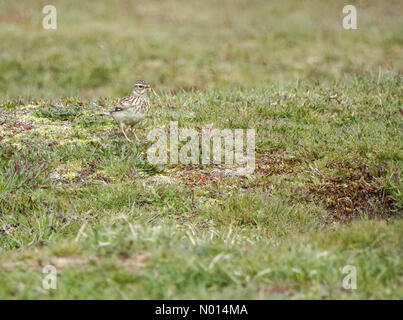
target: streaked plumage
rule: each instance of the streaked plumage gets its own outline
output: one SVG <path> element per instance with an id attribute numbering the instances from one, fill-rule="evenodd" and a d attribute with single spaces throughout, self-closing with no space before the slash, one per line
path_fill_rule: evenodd
<path id="1" fill-rule="evenodd" d="M 148 94 L 151 90 L 155 95 L 155 92 L 148 83 L 143 80 L 138 80 L 134 86 L 132 93 L 128 96 L 121 98 L 115 105 L 113 109 L 109 111 L 110 116 L 119 123 L 122 132 L 127 140 L 131 142 L 131 141 L 127 136 L 124 130 L 124 126 L 127 125 L 132 127 L 132 131 L 136 139 L 139 140 L 135 132 L 134 126 L 139 122 L 148 116 L 150 109 L 150 100 Z"/>

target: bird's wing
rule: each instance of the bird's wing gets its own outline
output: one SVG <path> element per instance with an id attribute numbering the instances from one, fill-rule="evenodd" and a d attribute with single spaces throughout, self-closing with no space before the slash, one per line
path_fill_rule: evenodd
<path id="1" fill-rule="evenodd" d="M 133 105 L 133 97 L 131 96 L 127 96 L 122 98 L 115 104 L 114 109 L 111 110 L 111 112 L 114 112 L 126 110 L 132 107 Z"/>

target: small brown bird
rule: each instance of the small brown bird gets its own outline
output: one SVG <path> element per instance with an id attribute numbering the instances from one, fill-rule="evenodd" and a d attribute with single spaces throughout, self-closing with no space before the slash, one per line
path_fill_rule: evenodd
<path id="1" fill-rule="evenodd" d="M 125 125 L 130 126 L 136 140 L 139 141 L 139 139 L 136 134 L 134 126 L 139 122 L 148 116 L 150 109 L 150 99 L 148 95 L 150 91 L 157 95 L 152 87 L 146 81 L 142 80 L 138 80 L 134 85 L 132 93 L 128 96 L 122 98 L 115 104 L 114 109 L 110 110 L 109 113 L 103 115 L 110 115 L 115 121 L 119 123 L 120 128 L 125 137 L 127 141 L 132 142 L 127 136 L 124 130 Z"/>

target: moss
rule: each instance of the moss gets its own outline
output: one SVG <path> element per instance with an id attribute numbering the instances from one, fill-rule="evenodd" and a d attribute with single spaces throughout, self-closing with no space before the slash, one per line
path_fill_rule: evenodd
<path id="1" fill-rule="evenodd" d="M 78 177 L 80 173 L 83 169 L 83 165 L 82 161 L 75 161 L 73 162 L 68 162 L 64 164 L 62 164 L 57 167 L 54 172 L 58 173 L 61 177 L 67 180 L 71 181 Z"/>

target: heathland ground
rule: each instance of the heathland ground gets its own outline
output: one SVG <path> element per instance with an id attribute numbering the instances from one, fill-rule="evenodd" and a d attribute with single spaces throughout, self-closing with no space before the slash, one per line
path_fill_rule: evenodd
<path id="1" fill-rule="evenodd" d="M 0 298 L 109 298 L 229 298 L 283 298 L 402 299 L 402 211 L 403 47 L 402 1 L 354 1 L 358 15 L 358 30 L 343 30 L 342 25 L 344 1 L 169 1 L 52 1 L 57 9 L 57 30 L 42 29 L 44 1 L 2 1 L 0 10 Z M 145 156 L 150 143 L 127 144 L 114 121 L 95 115 L 110 108 L 119 96 L 128 94 L 134 81 L 140 77 L 152 83 L 160 97 L 152 97 L 153 116 L 141 124 L 143 138 L 150 129 L 168 127 L 171 121 L 178 121 L 180 128 L 256 129 L 256 168 L 252 175 L 238 177 L 226 165 L 151 165 Z M 57 290 L 43 289 L 43 267 L 50 264 L 57 268 Z M 357 270 L 357 290 L 344 290 L 342 269 L 349 264 Z"/>

